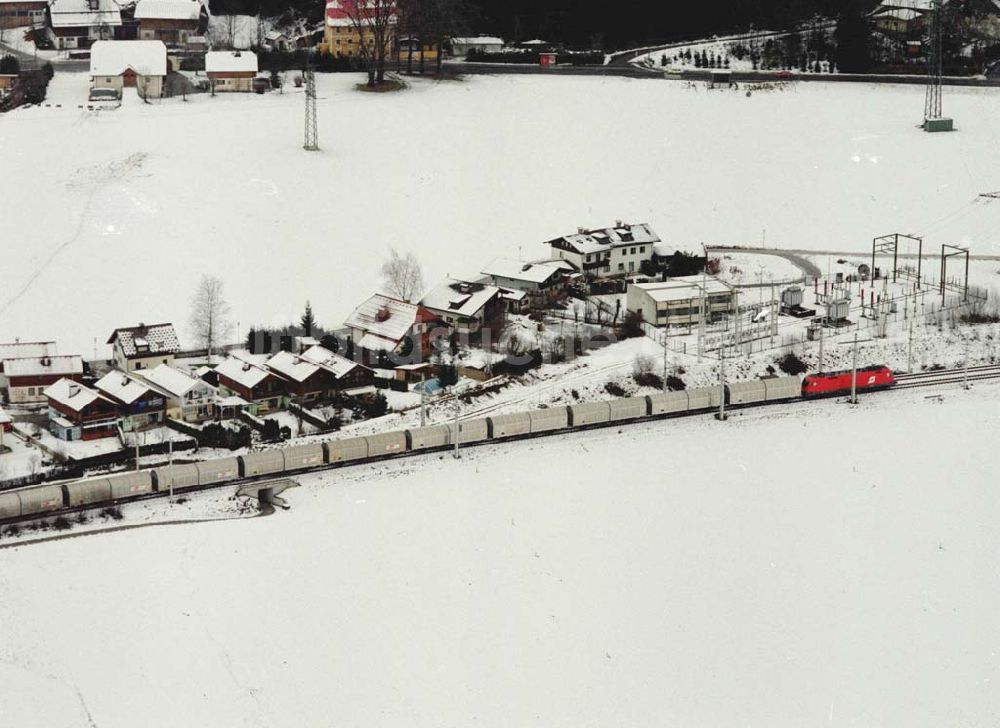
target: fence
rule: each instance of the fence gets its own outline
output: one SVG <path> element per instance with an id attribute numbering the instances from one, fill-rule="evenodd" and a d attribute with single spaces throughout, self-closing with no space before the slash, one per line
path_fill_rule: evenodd
<path id="1" fill-rule="evenodd" d="M 324 431 L 331 429 L 331 425 L 327 420 L 316 413 L 301 406 L 293 402 L 289 402 L 288 407 L 289 412 L 299 417 L 306 422 Z"/>

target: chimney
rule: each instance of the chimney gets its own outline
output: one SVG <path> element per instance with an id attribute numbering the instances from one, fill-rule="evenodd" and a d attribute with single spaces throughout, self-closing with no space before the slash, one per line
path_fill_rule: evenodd
<path id="1" fill-rule="evenodd" d="M 579 226 L 578 226 L 577 230 L 578 234 L 585 234 L 587 231 L 585 227 Z"/>
<path id="2" fill-rule="evenodd" d="M 621 219 L 617 219 L 615 224 L 616 228 L 620 228 L 623 227 L 623 222 Z"/>

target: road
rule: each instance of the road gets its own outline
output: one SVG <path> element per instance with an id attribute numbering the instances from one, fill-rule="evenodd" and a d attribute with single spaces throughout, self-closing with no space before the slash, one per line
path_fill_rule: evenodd
<path id="1" fill-rule="evenodd" d="M 786 249 L 754 248 L 711 246 L 710 251 L 760 254 L 777 256 L 785 259 L 797 266 L 807 277 L 818 278 L 822 276 L 822 271 L 815 264 L 797 253 L 810 253 L 814 251 L 795 251 Z"/>

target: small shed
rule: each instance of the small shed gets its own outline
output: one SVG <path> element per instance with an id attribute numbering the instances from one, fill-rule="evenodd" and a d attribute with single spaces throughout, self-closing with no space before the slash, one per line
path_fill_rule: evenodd
<path id="1" fill-rule="evenodd" d="M 394 377 L 397 381 L 410 382 L 419 382 L 430 376 L 433 371 L 433 367 L 430 363 L 424 362 L 419 363 L 398 366 L 394 370 Z"/>

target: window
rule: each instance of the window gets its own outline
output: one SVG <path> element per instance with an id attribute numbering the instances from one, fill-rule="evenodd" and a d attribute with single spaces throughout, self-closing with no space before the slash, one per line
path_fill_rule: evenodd
<path id="1" fill-rule="evenodd" d="M 591 262 L 592 260 L 592 255 L 588 254 L 586 257 L 586 262 Z"/>
<path id="2" fill-rule="evenodd" d="M 609 251 L 605 253 L 605 260 L 609 260 L 611 256 L 611 252 Z"/>
<path id="3" fill-rule="evenodd" d="M 636 248 L 634 247 L 633 246 L 630 250 L 630 254 L 633 255 L 637 254 L 636 253 Z"/>
<path id="4" fill-rule="evenodd" d="M 634 272 L 635 268 L 635 264 L 634 261 L 629 261 L 628 266 L 629 272 Z"/>
<path id="5" fill-rule="evenodd" d="M 619 263 L 618 266 L 618 270 L 619 272 L 623 272 L 624 270 L 624 265 L 623 263 Z"/>
<path id="6" fill-rule="evenodd" d="M 644 254 L 645 249 L 644 246 L 643 246 L 639 248 L 639 252 L 640 254 Z"/>

